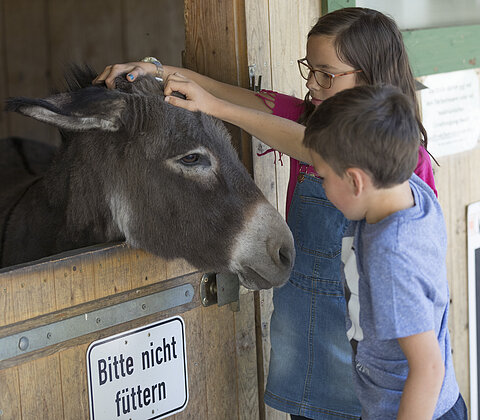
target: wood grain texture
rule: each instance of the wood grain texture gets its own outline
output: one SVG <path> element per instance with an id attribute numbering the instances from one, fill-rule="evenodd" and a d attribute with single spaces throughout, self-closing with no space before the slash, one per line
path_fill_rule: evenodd
<path id="1" fill-rule="evenodd" d="M 480 200 L 480 185 L 478 181 L 478 162 L 480 158 L 480 148 L 470 151 L 444 157 L 438 159 L 440 166 L 435 168 L 435 177 L 441 206 L 444 213 L 446 223 L 448 240 L 447 259 L 447 275 L 449 280 L 451 304 L 449 315 L 449 328 L 451 337 L 452 351 L 457 380 L 468 407 L 470 403 L 469 365 L 468 334 L 468 288 L 466 214 L 466 209 L 469 204 Z"/>
<path id="2" fill-rule="evenodd" d="M 299 76 L 296 60 L 305 55 L 306 39 L 307 33 L 320 15 L 320 2 L 311 0 L 299 3 L 270 0 L 258 1 L 246 0 L 248 53 L 249 65 L 255 65 L 256 73 L 262 75 L 262 87 L 303 98 L 306 92 L 303 79 Z M 254 180 L 270 202 L 285 216 L 285 205 L 289 174 L 289 157 L 284 155 L 280 161 L 275 155 L 256 156 L 268 150 L 266 146 L 257 139 L 252 139 Z M 257 342 L 259 362 L 259 383 L 260 417 L 270 420 L 286 420 L 290 416 L 265 405 L 263 401 L 263 393 L 267 378 L 270 355 L 270 320 L 273 309 L 272 290 L 260 291 L 256 299 L 257 315 Z"/>
<path id="3" fill-rule="evenodd" d="M 8 83 L 5 92 L 5 96 L 22 96 L 41 97 L 46 95 L 52 88 L 49 71 L 49 61 L 50 51 L 48 43 L 48 26 L 45 18 L 46 0 L 40 0 L 33 2 L 26 0 L 13 1 L 3 0 L 3 14 L 4 29 L 2 34 L 5 38 L 5 70 L 4 77 Z M 25 137 L 39 140 L 46 139 L 47 143 L 56 137 L 56 130 L 46 125 L 14 113 L 9 113 L 6 118 L 8 130 L 6 134 Z"/>
<path id="4" fill-rule="evenodd" d="M 181 419 L 257 418 L 258 404 L 256 381 L 256 354 L 252 294 L 248 292 L 241 295 L 242 311 L 234 313 L 229 306 L 204 308 L 200 305 L 199 286 L 202 275 L 182 260 L 166 262 L 141 251 L 131 249 L 122 243 L 105 247 L 93 247 L 78 254 L 71 253 L 0 273 L 0 289 L 5 290 L 2 295 L 2 307 L 14 314 L 3 316 L 0 337 L 16 333 L 82 314 L 188 283 L 194 287 L 194 297 L 191 303 L 177 307 L 82 336 L 8 361 L 0 363 L 0 409 L 16 418 L 31 420 L 39 418 L 60 419 L 66 418 L 79 419 L 88 418 L 88 395 L 86 361 L 86 350 L 93 341 L 176 315 L 182 316 L 185 322 L 189 388 L 189 402 L 185 410 L 173 417 Z M 101 286 L 78 287 L 81 281 Z M 20 304 L 5 304 L 13 300 L 20 300 Z M 50 300 L 46 292 L 54 296 Z M 11 284 L 18 285 L 11 290 Z"/>
<path id="5" fill-rule="evenodd" d="M 185 46 L 185 35 L 183 13 L 183 2 L 176 0 L 143 0 L 135 2 L 108 0 L 103 1 L 87 0 L 80 2 L 72 0 L 48 0 L 28 1 L 0 0 L 0 68 L 4 76 L 0 85 L 0 102 L 11 96 L 44 97 L 54 89 L 61 90 L 65 87 L 63 75 L 71 63 L 82 64 L 87 63 L 97 71 L 101 71 L 107 65 L 141 59 L 145 56 L 152 55 L 167 63 L 180 65 L 182 52 Z M 61 142 L 57 129 L 31 119 L 12 113 L 0 113 L 0 136 L 19 136 L 57 145 Z"/>

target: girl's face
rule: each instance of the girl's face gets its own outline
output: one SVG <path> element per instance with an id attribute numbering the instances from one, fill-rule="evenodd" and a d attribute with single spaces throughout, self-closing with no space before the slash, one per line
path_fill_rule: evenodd
<path id="1" fill-rule="evenodd" d="M 336 53 L 333 42 L 335 38 L 322 35 L 312 35 L 308 38 L 307 45 L 307 53 L 306 58 L 309 65 L 316 70 L 321 70 L 333 74 L 338 74 L 351 71 L 356 69 L 340 61 Z M 356 74 L 353 73 L 336 77 L 332 80 L 332 84 L 330 88 L 326 89 L 320 86 L 317 82 L 312 71 L 306 84 L 310 93 L 311 101 L 314 106 L 320 105 L 322 101 L 330 97 L 343 90 L 356 87 Z"/>

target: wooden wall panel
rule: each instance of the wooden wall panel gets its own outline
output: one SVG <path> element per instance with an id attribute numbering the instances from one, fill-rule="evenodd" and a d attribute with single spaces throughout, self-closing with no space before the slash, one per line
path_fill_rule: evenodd
<path id="1" fill-rule="evenodd" d="M 320 15 L 320 1 L 310 0 L 306 2 L 282 2 L 278 0 L 266 0 L 262 1 L 246 0 L 248 56 L 248 65 L 255 65 L 256 75 L 262 74 L 262 87 L 303 98 L 306 92 L 305 83 L 299 74 L 296 60 L 305 55 L 306 41 L 308 32 Z M 256 153 L 262 153 L 269 148 L 253 137 L 253 164 L 255 181 L 265 195 L 281 214 L 285 215 L 285 205 L 289 174 L 289 156 L 283 156 L 281 161 L 272 154 L 258 157 Z M 273 294 L 272 290 L 258 292 L 256 297 L 257 317 L 257 344 L 259 353 L 259 392 L 261 417 L 270 420 L 288 420 L 289 416 L 263 404 L 263 393 L 267 378 L 270 355 L 270 319 L 273 308 L 272 298 Z"/>
<path id="2" fill-rule="evenodd" d="M 19 384 L 18 375 L 18 367 L 14 367 L 4 370 L 0 370 L 0 412 L 4 419 L 21 419 L 21 405 Z"/>
<path id="3" fill-rule="evenodd" d="M 4 0 L 0 0 L 0 71 L 2 75 L 7 75 L 6 58 L 5 54 L 6 52 L 5 21 L 4 14 Z M 0 138 L 6 137 L 7 133 L 7 117 L 6 113 L 0 111 Z M 7 97 L 7 80 L 5 76 L 0 79 L 0 98 L 4 98 Z"/>
<path id="4" fill-rule="evenodd" d="M 77 1 L 73 0 L 0 0 L 0 69 L 5 76 L 0 83 L 0 102 L 10 96 L 44 97 L 54 89 L 60 90 L 65 86 L 63 75 L 70 63 L 87 64 L 100 72 L 106 65 L 140 59 L 148 55 L 157 56 L 161 61 L 179 65 L 185 44 L 184 34 L 183 3 L 179 0 L 139 0 L 134 2 L 111 0 L 98 1 L 94 0 Z M 8 136 L 20 136 L 58 145 L 61 140 L 57 130 L 47 125 L 19 115 L 1 112 L 0 117 L 0 138 Z"/>
<path id="5" fill-rule="evenodd" d="M 36 360 L 19 366 L 18 371 L 20 387 L 21 414 L 23 419 L 40 419 L 63 420 L 62 397 L 61 385 L 62 381 L 59 363 L 58 355 L 53 355 L 45 358 Z"/>
<path id="6" fill-rule="evenodd" d="M 48 41 L 51 59 L 49 64 L 55 86 L 62 86 L 64 71 L 70 63 L 88 64 L 98 71 L 102 70 L 106 65 L 124 59 L 123 30 L 123 21 L 124 17 L 122 3 L 114 0 L 104 0 L 100 2 L 67 0 L 54 0 L 48 2 L 47 16 L 48 28 Z"/>
<path id="7" fill-rule="evenodd" d="M 210 0 L 185 0 L 185 28 L 186 32 L 184 66 L 220 81 L 246 87 L 248 86 L 247 58 L 245 28 L 245 0 L 233 0 L 221 2 Z M 239 128 L 231 125 L 227 125 L 232 137 L 232 142 L 246 166 L 251 166 L 251 148 L 242 144 L 245 140 Z M 245 149 L 249 151 L 247 156 L 242 153 Z"/>
<path id="8" fill-rule="evenodd" d="M 185 28 L 186 32 L 184 66 L 221 81 L 245 87 L 248 87 L 248 80 L 245 17 L 245 0 L 234 0 L 222 2 L 210 0 L 185 0 Z M 239 409 L 225 403 L 217 406 L 216 412 L 209 411 L 208 418 L 235 418 L 247 416 L 253 419 L 258 417 L 258 398 L 247 390 L 257 388 L 257 377 L 253 373 L 256 369 L 256 360 L 252 351 L 255 347 L 253 337 L 255 316 L 252 298 L 242 297 L 241 311 L 233 315 L 229 309 L 224 309 L 225 318 L 217 325 L 212 325 L 211 311 L 204 311 L 203 318 L 205 331 L 210 333 L 207 337 L 216 337 L 222 330 L 236 335 L 236 343 L 232 343 L 222 338 L 214 338 L 212 345 L 218 350 L 214 353 L 226 354 L 230 351 L 234 360 L 212 360 L 207 362 L 207 371 L 212 372 L 217 381 L 228 384 L 224 390 L 227 394 L 223 396 L 206 388 L 207 401 L 223 398 L 229 399 L 231 392 L 237 392 Z M 245 165 L 250 169 L 251 155 L 250 140 L 246 145 L 245 137 L 237 127 L 228 126 L 232 136 L 232 141 Z M 235 383 L 228 383 L 226 373 L 223 369 L 233 369 L 237 372 Z"/>
<path id="9" fill-rule="evenodd" d="M 480 200 L 480 184 L 478 180 L 478 164 L 480 157 L 480 148 L 470 151 L 444 157 L 438 159 L 440 166 L 435 168 L 435 176 L 439 199 L 446 221 L 448 239 L 447 262 L 447 274 L 449 279 L 451 304 L 449 315 L 449 328 L 451 336 L 453 357 L 457 380 L 468 407 L 470 402 L 469 369 L 468 306 L 467 236 L 466 229 L 466 209 L 469 204 Z"/>
<path id="10" fill-rule="evenodd" d="M 5 60 L 7 87 L 4 96 L 45 96 L 51 89 L 51 83 L 49 69 L 48 25 L 45 18 L 46 0 L 39 0 L 34 2 L 27 0 L 3 0 L 3 10 L 5 46 Z M 50 142 L 57 137 L 56 130 L 42 123 L 12 113 L 7 115 L 8 125 L 8 134 L 41 140 L 45 139 Z"/>
<path id="11" fill-rule="evenodd" d="M 123 0 L 124 18 L 125 59 L 129 61 L 136 61 L 146 56 L 154 56 L 169 65 L 182 66 L 182 52 L 185 42 L 183 3 L 181 0 L 153 0 L 131 1 Z"/>
<path id="12" fill-rule="evenodd" d="M 191 419 L 216 420 L 222 418 L 235 418 L 249 420 L 258 418 L 258 402 L 256 384 L 256 356 L 254 318 L 250 316 L 254 294 L 248 292 L 241 295 L 241 312 L 233 312 L 231 306 L 203 308 L 200 304 L 199 287 L 201 275 L 182 260 L 168 262 L 120 244 L 101 248 L 86 249 L 82 254 L 68 254 L 28 266 L 0 273 L 0 290 L 14 299 L 29 300 L 32 308 L 28 309 L 25 305 L 5 305 L 6 299 L 0 302 L 2 308 L 16 314 L 3 316 L 0 326 L 0 337 L 76 315 L 182 284 L 189 283 L 194 287 L 194 298 L 191 303 L 83 336 L 0 364 L 0 408 L 7 418 L 29 420 L 40 418 L 59 419 L 88 419 L 88 395 L 86 361 L 86 350 L 92 341 L 178 314 L 184 319 L 185 323 L 189 385 L 189 401 L 185 410 L 171 419 Z M 76 293 L 80 279 L 93 284 L 109 284 L 103 277 L 113 277 L 112 268 L 119 260 L 126 269 L 120 276 L 133 280 L 131 289 L 125 293 L 103 287 L 92 293 L 92 287 L 86 287 L 87 293 Z M 24 298 L 8 286 L 10 281 L 23 286 Z M 141 289 L 136 287 L 139 275 L 143 281 L 145 273 L 150 284 Z M 69 290 L 73 290 L 75 306 L 65 307 Z M 55 288 L 40 290 L 38 285 L 44 278 L 47 285 L 55 284 Z M 66 292 L 59 293 L 58 288 L 65 288 Z M 51 293 L 53 297 L 48 299 L 47 293 Z M 25 281 L 28 277 L 34 281 Z"/>

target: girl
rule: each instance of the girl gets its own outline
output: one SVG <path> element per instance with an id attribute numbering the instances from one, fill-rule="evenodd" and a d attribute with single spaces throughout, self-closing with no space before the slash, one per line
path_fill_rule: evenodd
<path id="1" fill-rule="evenodd" d="M 420 121 L 414 81 L 401 35 L 394 21 L 377 11 L 363 8 L 345 8 L 328 14 L 320 18 L 308 35 L 306 56 L 298 61 L 300 75 L 305 79 L 308 93 L 303 100 L 269 91 L 263 91 L 257 94 L 249 90 L 222 83 L 188 70 L 165 66 L 163 70 L 166 81 L 165 89 L 166 101 L 191 110 L 200 110 L 242 128 L 277 150 L 291 157 L 290 178 L 287 195 L 287 220 L 295 239 L 296 259 L 290 280 L 282 288 L 274 290 L 274 309 L 271 321 L 271 355 L 265 402 L 272 407 L 291 414 L 292 419 L 359 419 L 361 409 L 352 386 L 351 349 L 345 334 L 345 303 L 340 277 L 340 262 L 341 240 L 346 224 L 345 218 L 326 198 L 321 181 L 313 169 L 309 151 L 302 145 L 304 123 L 322 101 L 342 90 L 364 84 L 388 83 L 397 86 L 414 101 L 419 125 L 423 136 L 416 173 L 436 191 L 429 157 L 426 151 L 427 135 Z M 145 73 L 155 74 L 162 70 L 158 64 L 139 62 L 107 67 L 96 81 L 105 81 L 108 87 L 113 87 L 115 76 L 128 72 L 127 79 L 132 80 Z M 174 90 L 186 95 L 186 101 L 170 95 Z"/>

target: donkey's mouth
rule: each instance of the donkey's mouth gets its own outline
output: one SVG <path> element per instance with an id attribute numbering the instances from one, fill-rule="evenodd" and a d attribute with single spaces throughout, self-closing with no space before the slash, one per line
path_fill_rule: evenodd
<path id="1" fill-rule="evenodd" d="M 272 284 L 266 279 L 259 274 L 253 269 L 250 267 L 247 266 L 243 267 L 241 272 L 238 273 L 239 278 L 243 286 L 251 290 L 255 290 L 268 289 L 272 287 Z"/>

